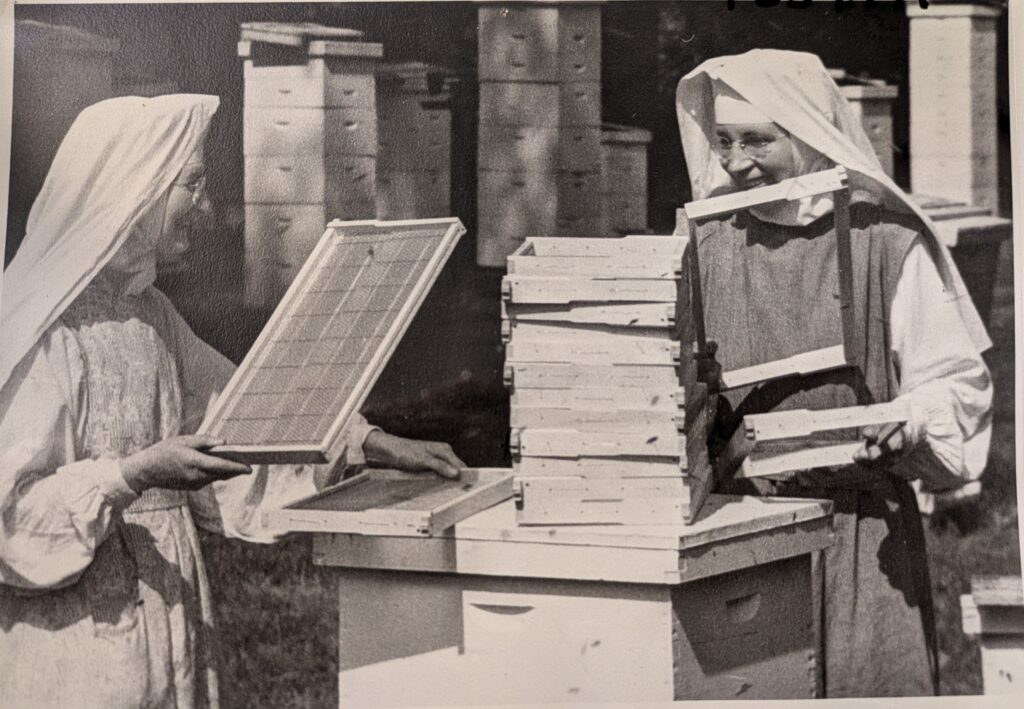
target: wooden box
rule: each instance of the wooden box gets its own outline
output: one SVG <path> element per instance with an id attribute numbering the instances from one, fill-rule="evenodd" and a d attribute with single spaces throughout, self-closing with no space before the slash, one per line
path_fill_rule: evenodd
<path id="1" fill-rule="evenodd" d="M 244 154 L 270 156 L 327 155 L 376 156 L 378 148 L 376 111 L 364 108 L 329 108 L 258 107 L 245 111 L 243 130 Z"/>
<path id="2" fill-rule="evenodd" d="M 263 107 L 287 107 L 360 108 L 376 110 L 375 90 L 372 64 L 367 62 L 355 62 L 333 61 L 321 58 L 312 58 L 302 64 L 257 66 L 251 61 L 244 62 L 244 104 L 246 108 Z"/>
<path id="3" fill-rule="evenodd" d="M 413 171 L 388 171 L 378 170 L 376 203 L 378 217 L 384 219 L 408 219 L 445 216 L 451 212 L 450 203 L 451 188 L 448 169 L 424 169 Z"/>
<path id="4" fill-rule="evenodd" d="M 522 81 L 547 82 L 600 81 L 601 37 L 600 9 L 596 4 L 577 7 L 511 4 L 482 6 L 478 10 L 479 77 L 481 81 Z"/>
<path id="5" fill-rule="evenodd" d="M 509 171 L 524 171 L 548 173 L 567 172 L 596 172 L 600 166 L 600 133 L 598 127 L 584 126 L 546 127 L 508 126 L 481 124 L 479 130 L 478 168 L 482 171 L 488 170 Z"/>
<path id="6" fill-rule="evenodd" d="M 458 480 L 444 479 L 432 473 L 409 473 L 390 470 L 369 469 L 350 479 L 275 511 L 263 513 L 264 526 L 295 531 L 409 536 L 413 535 L 434 536 L 458 522 L 512 496 L 512 478 L 505 469 L 463 469 Z"/>
<path id="7" fill-rule="evenodd" d="M 981 650 L 982 676 L 985 695 L 1019 694 L 1024 676 L 1024 594 L 1020 575 L 1012 576 L 977 576 L 972 578 L 970 594 L 961 596 L 962 627 L 965 634 L 977 637 Z"/>
<path id="8" fill-rule="evenodd" d="M 507 82 L 481 82 L 480 87 L 480 123 L 485 125 L 537 127 L 580 126 L 600 126 L 601 110 L 601 86 L 596 82 L 549 83 Z"/>
<path id="9" fill-rule="evenodd" d="M 669 702 L 673 700 L 813 697 L 816 691 L 815 630 L 812 612 L 810 554 L 829 544 L 828 506 L 818 502 L 712 497 L 696 525 L 517 527 L 512 502 L 505 502 L 460 523 L 440 538 L 371 537 L 355 535 L 318 535 L 313 543 L 316 563 L 339 568 L 340 655 L 339 699 L 342 706 L 408 706 L 511 703 Z"/>
<path id="10" fill-rule="evenodd" d="M 372 213 L 353 213 L 353 205 L 372 204 L 375 197 L 376 161 L 371 157 L 335 155 L 326 156 L 298 155 L 284 155 L 278 156 L 256 155 L 245 157 L 245 200 L 247 204 L 325 204 L 331 218 L 344 218 L 351 214 L 352 218 L 371 217 Z"/>

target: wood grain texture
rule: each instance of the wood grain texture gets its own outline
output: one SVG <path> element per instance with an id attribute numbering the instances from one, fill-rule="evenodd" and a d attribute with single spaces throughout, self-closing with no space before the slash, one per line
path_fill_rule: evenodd
<path id="1" fill-rule="evenodd" d="M 282 446 L 282 460 L 294 461 L 295 446 L 319 448 L 319 456 L 306 462 L 333 462 L 342 451 L 344 425 L 363 402 L 464 229 L 456 218 L 389 222 L 332 222 L 199 430 L 223 438 L 234 456 L 244 450 L 253 462 L 278 462 L 273 448 Z"/>
<path id="2" fill-rule="evenodd" d="M 458 480 L 445 479 L 428 473 L 404 473 L 396 471 L 372 469 L 279 510 L 265 513 L 263 522 L 266 526 L 288 531 L 306 531 L 367 534 L 420 535 L 435 535 L 459 521 L 512 495 L 512 480 L 506 471 L 495 469 L 465 469 Z"/>

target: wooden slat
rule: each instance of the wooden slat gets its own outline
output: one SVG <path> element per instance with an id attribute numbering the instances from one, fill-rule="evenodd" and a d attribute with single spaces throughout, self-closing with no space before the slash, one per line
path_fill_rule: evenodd
<path id="1" fill-rule="evenodd" d="M 832 169 L 788 179 L 775 184 L 688 203 L 683 207 L 690 220 L 700 220 L 732 213 L 760 205 L 778 201 L 792 201 L 847 188 L 847 177 L 845 171 L 841 166 Z"/>
<path id="2" fill-rule="evenodd" d="M 670 436 L 661 436 L 654 432 L 632 433 L 610 432 L 583 432 L 571 429 L 545 429 L 530 428 L 512 430 L 510 447 L 514 455 L 545 457 L 577 458 L 584 456 L 599 457 L 644 456 L 686 459 L 687 437 L 677 432 Z"/>
<path id="3" fill-rule="evenodd" d="M 463 519 L 512 496 L 512 477 L 504 469 L 463 469 L 458 480 L 443 479 L 431 473 L 406 473 L 388 470 L 370 470 L 279 510 L 264 513 L 263 525 L 281 530 L 407 536 L 434 536 Z"/>
<path id="4" fill-rule="evenodd" d="M 843 344 L 831 347 L 802 353 L 783 359 L 743 368 L 722 372 L 721 389 L 726 390 L 748 386 L 779 378 L 797 375 L 802 375 L 844 367 L 848 364 Z"/>
<path id="5" fill-rule="evenodd" d="M 502 302 L 502 317 L 512 321 L 559 322 L 581 324 L 603 324 L 629 328 L 673 328 L 676 323 L 676 307 L 670 303 L 644 303 L 524 305 Z"/>
<path id="6" fill-rule="evenodd" d="M 715 471 L 721 476 L 733 474 L 737 477 L 758 477 L 819 468 L 847 466 L 853 464 L 853 454 L 863 447 L 863 441 L 855 434 L 858 428 L 869 425 L 903 424 L 909 419 L 909 408 L 905 401 L 820 411 L 801 410 L 776 412 L 746 416 L 717 462 Z M 849 431 L 852 437 L 844 439 L 835 436 Z"/>
<path id="7" fill-rule="evenodd" d="M 511 275 L 504 278 L 502 284 L 502 292 L 512 303 L 537 304 L 558 304 L 576 302 L 651 302 L 674 303 L 677 297 L 676 284 L 671 280 L 641 279 L 579 279 Z"/>
<path id="8" fill-rule="evenodd" d="M 975 602 L 979 607 L 994 606 L 1024 606 L 1024 586 L 1020 575 L 1004 576 L 998 576 L 985 575 L 971 577 L 971 594 Z"/>
<path id="9" fill-rule="evenodd" d="M 513 461 L 514 470 L 517 477 L 578 477 L 588 479 L 621 479 L 639 477 L 681 476 L 686 472 L 687 461 L 683 459 L 638 457 L 601 458 L 582 456 L 577 458 L 558 458 L 526 457 L 518 458 Z"/>
<path id="10" fill-rule="evenodd" d="M 685 422 L 681 411 L 649 409 L 583 409 L 564 407 L 534 407 L 513 405 L 510 414 L 510 426 L 514 428 L 571 428 L 584 432 L 605 431 L 648 432 L 667 436 L 684 428 Z"/>

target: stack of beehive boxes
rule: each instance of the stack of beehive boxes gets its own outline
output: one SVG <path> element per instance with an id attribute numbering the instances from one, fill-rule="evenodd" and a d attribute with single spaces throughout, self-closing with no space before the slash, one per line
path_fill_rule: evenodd
<path id="1" fill-rule="evenodd" d="M 532 234 L 597 235 L 601 233 L 600 183 L 601 140 L 600 119 L 600 7 L 589 4 L 533 4 L 489 5 L 479 7 L 479 65 L 478 220 L 477 261 L 482 266 L 503 267 L 507 256 Z"/>
<path id="2" fill-rule="evenodd" d="M 382 65 L 377 82 L 379 121 L 379 149 L 377 157 L 377 216 L 382 219 L 405 219 L 449 216 L 451 209 L 451 128 L 450 87 L 454 80 L 446 76 L 444 70 L 418 62 Z"/>
<path id="3" fill-rule="evenodd" d="M 606 123 L 602 125 L 601 197 L 603 227 L 606 232 L 617 235 L 641 234 L 647 231 L 648 188 L 647 177 L 647 148 L 651 140 L 651 132 L 640 128 Z"/>
<path id="4" fill-rule="evenodd" d="M 361 33 L 351 30 L 282 25 L 256 32 L 244 24 L 238 50 L 244 61 L 245 302 L 252 307 L 272 307 L 277 303 L 332 219 L 374 218 L 375 214 L 376 153 L 378 144 L 375 69 L 383 51 L 382 44 L 359 41 Z"/>
<path id="5" fill-rule="evenodd" d="M 693 520 L 712 483 L 707 449 L 708 401 L 706 386 L 698 382 L 690 299 L 689 240 L 683 237 L 633 236 L 613 239 L 530 238 L 508 260 L 508 273 L 503 283 L 503 333 L 507 339 L 505 379 L 511 390 L 511 445 L 519 490 L 518 522 L 525 524 L 595 523 L 666 524 Z"/>

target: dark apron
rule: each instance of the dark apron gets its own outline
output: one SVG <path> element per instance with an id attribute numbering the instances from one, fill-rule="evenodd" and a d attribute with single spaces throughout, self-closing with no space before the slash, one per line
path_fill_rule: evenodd
<path id="1" fill-rule="evenodd" d="M 886 472 L 854 469 L 803 474 L 785 482 L 760 479 L 722 481 L 719 492 L 827 499 L 833 501 L 836 542 L 816 558 L 815 602 L 821 621 L 819 648 L 825 697 L 924 696 L 938 692 L 937 644 L 926 552 L 920 516 L 910 484 Z M 726 371 L 842 343 L 835 238 L 831 215 L 802 228 L 770 225 L 743 214 L 729 221 L 709 222 L 698 230 L 708 338 L 718 344 L 717 358 Z M 889 401 L 895 396 L 898 382 L 891 357 L 888 317 L 902 262 L 918 230 L 872 205 L 859 203 L 851 209 L 854 294 L 855 367 L 726 392 L 719 399 L 712 450 L 724 445 L 745 414 L 792 409 L 824 409 Z"/>

